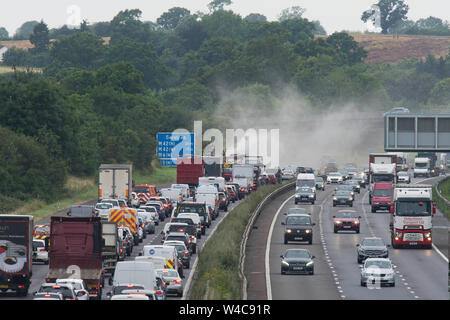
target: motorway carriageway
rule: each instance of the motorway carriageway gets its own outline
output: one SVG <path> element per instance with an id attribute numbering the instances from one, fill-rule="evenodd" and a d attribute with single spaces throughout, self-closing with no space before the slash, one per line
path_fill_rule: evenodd
<path id="1" fill-rule="evenodd" d="M 332 207 L 332 193 L 337 185 L 326 184 L 325 191 L 319 191 L 315 205 L 307 204 L 295 205 L 292 190 L 273 200 L 263 211 L 255 223 L 256 228 L 250 234 L 247 244 L 245 272 L 248 282 L 248 299 L 263 300 L 267 299 L 282 300 L 409 300 L 448 300 L 448 220 L 438 211 L 433 218 L 433 249 L 397 249 L 389 248 L 389 257 L 395 267 L 396 277 L 396 287 L 373 288 L 360 286 L 360 266 L 357 262 L 357 245 L 363 238 L 376 236 L 382 238 L 386 244 L 391 244 L 389 224 L 390 213 L 386 210 L 372 213 L 368 201 L 368 188 L 361 188 L 361 194 L 357 194 L 352 207 L 344 206 Z M 311 246 L 305 242 L 289 242 L 286 246 L 283 241 L 285 227 L 280 224 L 286 218 L 283 214 L 291 207 L 301 207 L 311 210 L 313 220 L 316 224 L 313 228 L 313 242 Z M 314 257 L 315 275 L 280 275 L 281 255 L 289 248 L 301 248 L 308 249 Z M 335 235 L 333 231 L 333 216 L 341 209 L 355 210 L 361 217 L 360 233 L 341 231 Z M 417 183 L 435 184 L 442 176 L 428 179 L 412 179 L 412 184 Z"/>
<path id="2" fill-rule="evenodd" d="M 229 212 L 243 200 L 241 200 L 234 203 L 230 202 L 227 213 L 220 209 L 219 215 L 216 219 L 212 221 L 210 228 L 206 228 L 206 233 L 201 238 L 197 240 L 197 253 L 192 255 L 189 269 L 184 269 L 184 276 L 183 280 L 184 292 L 183 297 L 178 297 L 175 295 L 167 295 L 167 300 L 178 300 L 185 299 L 185 295 L 187 290 L 186 285 L 190 276 L 192 278 L 191 272 L 198 255 L 198 253 L 214 229 L 218 224 L 226 215 Z M 15 292 L 0 293 L 0 300 L 29 300 L 33 299 L 33 292 L 38 291 L 42 283 L 45 283 L 45 277 L 48 272 L 48 265 L 39 262 L 33 264 L 33 275 L 31 280 L 32 282 L 26 297 L 16 297 Z M 133 251 L 130 256 L 126 256 L 126 261 L 133 260 L 139 253 L 142 249 L 144 245 L 162 245 L 161 241 L 162 237 L 161 233 L 166 223 L 170 222 L 170 218 L 166 218 L 163 223 L 160 221 L 159 225 L 155 227 L 155 234 L 147 234 L 147 238 L 142 240 L 144 241 L 133 248 Z M 108 283 L 109 275 L 105 277 L 105 285 L 102 294 L 102 300 L 109 300 L 105 295 L 112 290 Z M 50 223 L 50 216 L 34 223 L 37 224 L 43 224 Z M 67 210 L 54 214 L 59 216 L 66 215 Z M 157 185 L 158 189 L 170 187 L 170 183 L 169 185 Z M 94 206 L 97 201 L 86 203 Z"/>

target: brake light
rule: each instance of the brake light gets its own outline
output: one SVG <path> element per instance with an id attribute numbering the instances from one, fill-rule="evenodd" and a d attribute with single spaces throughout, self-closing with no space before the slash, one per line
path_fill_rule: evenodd
<path id="1" fill-rule="evenodd" d="M 134 286 L 132 285 L 127 285 L 128 288 L 132 288 Z"/>
<path id="2" fill-rule="evenodd" d="M 53 286 L 52 288 L 56 289 L 60 289 L 62 287 L 58 286 Z M 20 285 L 19 288 L 21 287 Z M 22 285 L 22 287 L 23 287 L 23 286 Z"/>
<path id="3" fill-rule="evenodd" d="M 121 253 L 123 253 L 123 249 L 121 247 L 120 252 Z"/>
<path id="4" fill-rule="evenodd" d="M 99 189 L 99 196 L 101 199 L 102 195 L 102 189 Z"/>
<path id="5" fill-rule="evenodd" d="M 177 279 L 178 280 L 173 280 L 172 283 L 181 284 L 181 280 Z"/>
<path id="6" fill-rule="evenodd" d="M 40 253 L 41 252 L 45 252 L 46 251 L 45 248 L 39 248 Z"/>
<path id="7" fill-rule="evenodd" d="M 193 235 L 190 237 L 193 239 L 196 237 Z"/>
<path id="8" fill-rule="evenodd" d="M 187 255 L 190 253 L 187 251 L 183 251 L 184 254 Z"/>
<path id="9" fill-rule="evenodd" d="M 157 290 L 155 293 L 155 294 L 160 295 L 164 294 L 163 293 L 161 290 Z"/>

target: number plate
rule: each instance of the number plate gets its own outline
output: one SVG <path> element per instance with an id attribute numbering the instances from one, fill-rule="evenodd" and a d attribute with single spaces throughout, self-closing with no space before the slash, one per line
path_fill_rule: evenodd
<path id="1" fill-rule="evenodd" d="M 350 226 L 344 226 L 344 228 L 348 228 L 347 229 L 352 227 Z"/>
<path id="2" fill-rule="evenodd" d="M 345 200 L 340 200 L 340 203 L 345 203 L 347 201 Z"/>
<path id="3" fill-rule="evenodd" d="M 296 237 L 293 239 L 298 240 L 303 240 L 303 237 Z"/>
<path id="4" fill-rule="evenodd" d="M 293 267 L 293 270 L 303 270 L 303 267 Z"/>
<path id="5" fill-rule="evenodd" d="M 0 285 L 0 288 L 8 288 L 8 285 Z"/>

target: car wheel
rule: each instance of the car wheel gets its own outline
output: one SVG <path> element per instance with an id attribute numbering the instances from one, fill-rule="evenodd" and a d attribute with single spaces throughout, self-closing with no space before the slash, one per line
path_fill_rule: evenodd
<path id="1" fill-rule="evenodd" d="M 353 203 L 349 203 L 351 204 L 348 206 L 353 207 Z"/>
<path id="2" fill-rule="evenodd" d="M 2 293 L 4 293 L 9 289 L 3 288 L 1 289 L 0 289 Z"/>
<path id="3" fill-rule="evenodd" d="M 314 205 L 315 201 L 312 201 L 311 204 Z"/>
<path id="4" fill-rule="evenodd" d="M 365 287 L 365 284 L 361 279 L 360 284 L 362 287 Z"/>
<path id="5" fill-rule="evenodd" d="M 282 269 L 281 271 L 281 275 L 284 275 L 285 273 Z"/>
<path id="6" fill-rule="evenodd" d="M 312 238 L 311 238 L 308 243 L 311 245 L 312 243 Z"/>
<path id="7" fill-rule="evenodd" d="M 372 207 L 371 210 L 372 213 L 376 213 L 376 208 L 374 207 Z"/>
<path id="8" fill-rule="evenodd" d="M 288 244 L 288 240 L 285 238 L 284 240 L 284 244 Z"/>
<path id="9" fill-rule="evenodd" d="M 358 234 L 360 233 L 360 229 L 358 228 L 356 231 L 357 235 Z"/>
<path id="10" fill-rule="evenodd" d="M 314 275 L 314 269 L 308 274 L 313 275 Z"/>
<path id="11" fill-rule="evenodd" d="M 229 211 L 228 210 L 228 206 L 225 207 L 225 212 Z"/>
<path id="12" fill-rule="evenodd" d="M 190 263 L 186 265 L 185 268 L 186 269 L 190 269 Z"/>
<path id="13" fill-rule="evenodd" d="M 336 206 L 333 202 L 333 207 L 335 207 Z"/>
<path id="14" fill-rule="evenodd" d="M 337 229 L 335 227 L 334 229 L 334 233 L 337 233 Z"/>
<path id="15" fill-rule="evenodd" d="M 47 260 L 43 263 L 46 265 L 50 264 L 49 263 L 49 260 Z"/>
<path id="16" fill-rule="evenodd" d="M 360 257 L 358 255 L 357 260 L 358 264 L 361 264 L 362 263 L 362 259 L 358 258 Z"/>
<path id="17" fill-rule="evenodd" d="M 196 246 L 194 246 L 193 249 L 192 253 L 195 254 L 196 254 Z"/>

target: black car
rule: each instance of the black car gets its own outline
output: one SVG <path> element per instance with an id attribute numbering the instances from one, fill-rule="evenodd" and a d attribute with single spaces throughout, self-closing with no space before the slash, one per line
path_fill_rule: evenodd
<path id="1" fill-rule="evenodd" d="M 311 204 L 314 204 L 315 202 L 315 193 L 314 193 L 312 188 L 304 186 L 305 187 L 299 187 L 296 192 L 295 197 L 295 204 L 297 204 L 299 202 L 311 202 Z"/>
<path id="2" fill-rule="evenodd" d="M 366 184 L 364 179 L 359 176 L 355 176 L 351 179 L 357 181 L 359 183 L 360 187 L 365 188 L 366 188 Z"/>
<path id="3" fill-rule="evenodd" d="M 189 224 L 185 226 L 173 225 L 169 226 L 169 228 L 168 233 L 179 232 L 185 233 L 188 235 L 191 242 L 191 246 L 192 252 L 194 255 L 196 253 L 197 233 L 197 229 L 195 225 L 193 224 Z"/>
<path id="4" fill-rule="evenodd" d="M 226 212 L 228 211 L 228 207 L 229 203 L 230 202 L 228 196 L 224 193 L 226 192 L 220 192 L 218 193 L 219 199 L 219 210 L 224 210 Z"/>
<path id="5" fill-rule="evenodd" d="M 307 214 L 287 214 L 285 221 L 280 224 L 285 225 L 284 240 L 284 244 L 286 244 L 290 241 L 306 241 L 310 244 L 312 244 L 313 235 L 313 231 L 312 227 L 316 224 L 312 222 L 311 216 Z"/>
<path id="6" fill-rule="evenodd" d="M 346 181 L 345 180 L 344 185 L 351 185 L 353 187 L 353 191 L 359 193 L 360 193 L 360 189 L 361 190 L 359 182 L 355 180 L 351 179 Z"/>
<path id="7" fill-rule="evenodd" d="M 353 206 L 353 197 L 350 191 L 337 190 L 333 197 L 333 207 L 334 207 L 338 205 L 347 205 L 351 207 Z"/>
<path id="8" fill-rule="evenodd" d="M 309 251 L 305 249 L 288 249 L 284 254 L 280 256 L 281 260 L 281 274 L 292 273 L 296 273 L 307 274 L 314 275 L 314 264 L 313 260 L 316 256 L 311 255 Z"/>
<path id="9" fill-rule="evenodd" d="M 386 245 L 381 238 L 373 237 L 369 237 L 362 240 L 361 244 L 357 244 L 357 262 L 362 263 L 365 259 L 370 258 L 388 258 L 389 253 L 388 252 L 388 248 L 391 245 Z"/>
<path id="10" fill-rule="evenodd" d="M 325 189 L 325 183 L 323 178 L 321 177 L 316 177 L 315 181 L 316 185 L 316 189 L 321 189 L 323 192 Z"/>
<path id="11" fill-rule="evenodd" d="M 175 217 L 177 218 L 172 218 L 171 222 L 175 223 L 177 222 L 182 223 L 186 223 L 190 226 L 193 226 L 195 229 L 197 233 L 196 234 L 197 239 L 201 239 L 201 234 L 202 234 L 201 230 L 198 229 L 194 222 L 191 218 L 185 218 Z"/>

